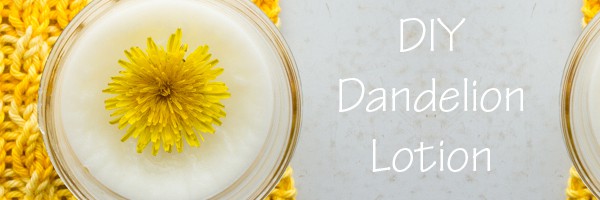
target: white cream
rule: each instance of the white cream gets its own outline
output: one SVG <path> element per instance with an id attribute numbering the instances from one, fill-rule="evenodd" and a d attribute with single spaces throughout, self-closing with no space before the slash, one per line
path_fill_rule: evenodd
<path id="1" fill-rule="evenodd" d="M 589 115 L 590 125 L 594 133 L 600 133 L 600 123 L 598 123 L 600 120 L 600 104 L 597 102 L 600 102 L 600 41 L 596 40 L 590 44 L 590 46 L 588 50 L 583 57 L 584 59 L 581 60 L 580 69 L 582 74 L 591 74 L 591 76 L 586 76 L 584 75 L 579 77 L 585 77 L 578 80 L 577 84 L 589 84 L 588 97 L 587 99 L 582 99 L 582 102 L 576 102 L 587 104 L 589 111 Z M 584 130 L 577 130 L 578 126 L 573 126 L 575 132 L 581 131 L 583 133 Z M 597 143 L 600 143 L 600 137 L 597 135 L 594 137 L 597 138 Z M 575 106 L 575 109 L 579 109 L 581 106 Z M 589 122 L 574 122 L 577 123 L 582 123 L 584 124 Z M 577 90 L 580 88 L 574 87 L 573 90 Z M 583 66 L 594 66 L 589 68 Z"/>
<path id="2" fill-rule="evenodd" d="M 115 192 L 125 197 L 135 199 L 196 199 L 205 198 L 220 192 L 239 178 L 256 157 L 264 142 L 271 124 L 273 101 L 273 87 L 270 79 L 268 67 L 277 64 L 275 55 L 256 31 L 239 16 L 232 16 L 210 4 L 187 0 L 140 0 L 119 2 L 116 7 L 93 23 L 86 25 L 81 36 L 68 54 L 59 78 L 58 109 L 56 116 L 61 120 L 69 142 L 80 161 L 97 180 Z M 189 44 L 188 54 L 198 46 L 208 44 L 213 57 L 220 60 L 219 66 L 226 70 L 218 79 L 226 83 L 232 96 L 224 101 L 227 117 L 223 119 L 223 126 L 217 128 L 215 135 L 203 134 L 205 139 L 200 148 L 192 148 L 186 145 L 183 153 L 166 153 L 161 149 L 158 156 L 152 156 L 149 145 L 142 154 L 136 153 L 136 138 L 131 138 L 125 142 L 119 141 L 125 132 L 108 123 L 110 112 L 104 109 L 104 100 L 111 96 L 100 92 L 106 88 L 111 76 L 115 76 L 122 69 L 116 62 L 125 58 L 123 51 L 133 46 L 145 47 L 146 37 L 151 37 L 160 45 L 165 46 L 168 38 L 178 27 L 183 29 L 183 43 Z"/>

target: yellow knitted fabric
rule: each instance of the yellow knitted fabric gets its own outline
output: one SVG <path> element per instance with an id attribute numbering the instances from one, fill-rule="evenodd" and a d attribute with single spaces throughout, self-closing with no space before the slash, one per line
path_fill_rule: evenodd
<path id="1" fill-rule="evenodd" d="M 587 25 L 600 9 L 600 0 L 583 0 L 583 5 L 581 9 L 581 10 L 583 14 L 582 23 L 584 26 Z"/>
<path id="2" fill-rule="evenodd" d="M 590 191 L 583 183 L 574 167 L 573 166 L 570 170 L 570 177 L 568 181 L 568 185 L 566 191 L 567 196 L 567 200 L 596 200 L 596 199 Z"/>
<path id="3" fill-rule="evenodd" d="M 567 200 L 597 200 L 590 191 L 584 184 L 581 179 L 574 167 L 571 167 L 570 172 L 570 177 L 568 181 L 566 192 Z M 595 15 L 600 9 L 600 0 L 583 0 L 583 5 L 581 9 L 583 15 L 582 22 L 583 26 L 587 25 Z"/>
<path id="4" fill-rule="evenodd" d="M 271 194 L 264 200 L 295 200 L 296 194 L 296 190 L 294 184 L 294 180 L 292 176 L 292 168 L 288 167 L 285 172 L 282 178 L 276 187 L 271 192 Z"/>
<path id="5" fill-rule="evenodd" d="M 37 112 L 37 93 L 44 64 L 52 46 L 61 32 L 75 15 L 87 4 L 87 0 L 0 0 L 0 170 L 0 199 L 75 199 L 56 174 L 46 153 L 42 137 L 38 127 Z M 268 199 L 294 199 L 296 193 L 293 183 L 291 167 L 287 169 L 282 179 Z M 255 0 L 254 2 L 261 8 L 274 23 L 278 23 L 278 14 L 280 10 L 277 0 Z"/>
<path id="6" fill-rule="evenodd" d="M 279 16 L 278 16 L 281 9 L 280 9 L 279 5 L 278 0 L 252 0 L 252 2 L 258 6 L 271 20 L 274 23 L 278 26 L 279 26 Z"/>
<path id="7" fill-rule="evenodd" d="M 39 1 L 27 0 L 0 0 L 0 7 L 0 73 L 0 182 L 0 196 L 6 199 L 53 199 L 72 198 L 72 196 L 55 173 L 44 148 L 43 141 L 38 126 L 36 105 L 37 101 L 37 92 L 43 65 L 50 50 L 61 31 L 80 9 L 86 5 L 86 0 L 43 0 Z"/>

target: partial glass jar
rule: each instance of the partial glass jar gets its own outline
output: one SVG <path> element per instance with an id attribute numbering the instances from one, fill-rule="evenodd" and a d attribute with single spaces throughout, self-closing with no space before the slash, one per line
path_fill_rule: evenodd
<path id="1" fill-rule="evenodd" d="M 242 19 L 239 23 L 253 27 L 253 31 L 260 36 L 261 41 L 269 50 L 264 53 L 270 53 L 277 58 L 275 64 L 269 66 L 268 73 L 263 75 L 271 81 L 273 93 L 273 108 L 270 117 L 268 132 L 266 138 L 257 155 L 246 170 L 235 181 L 219 192 L 211 196 L 195 198 L 224 199 L 261 199 L 267 196 L 279 181 L 290 161 L 295 147 L 299 132 L 301 117 L 301 93 L 299 80 L 296 67 L 290 51 L 278 30 L 265 15 L 248 0 L 178 0 L 182 1 L 193 1 L 237 19 Z M 89 168 L 83 165 L 69 141 L 64 126 L 65 121 L 58 114 L 62 110 L 56 105 L 60 100 L 60 92 L 63 88 L 61 71 L 64 71 L 65 64 L 73 52 L 73 48 L 88 28 L 96 26 L 99 21 L 117 7 L 125 3 L 132 4 L 145 3 L 145 0 L 97 0 L 92 2 L 77 15 L 65 29 L 55 44 L 46 63 L 41 82 L 38 105 L 40 125 L 48 153 L 56 171 L 66 185 L 75 196 L 81 199 L 126 199 L 123 195 L 108 187 L 92 175 Z"/>
<path id="2" fill-rule="evenodd" d="M 561 105 L 561 119 L 564 139 L 572 161 L 582 180 L 590 190 L 597 198 L 600 193 L 600 21 L 597 17 L 587 25 L 581 34 L 574 46 L 569 57 L 564 73 L 560 97 Z"/>

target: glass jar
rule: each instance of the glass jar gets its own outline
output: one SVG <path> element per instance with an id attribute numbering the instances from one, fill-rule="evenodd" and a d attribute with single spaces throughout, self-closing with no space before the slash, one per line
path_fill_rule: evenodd
<path id="1" fill-rule="evenodd" d="M 597 17 L 587 25 L 581 34 L 574 46 L 569 57 L 564 74 L 561 91 L 560 101 L 561 105 L 561 117 L 563 134 L 569 154 L 573 163 L 581 178 L 586 185 L 595 196 L 600 195 L 600 37 L 600 22 Z"/>
<path id="2" fill-rule="evenodd" d="M 230 185 L 223 190 L 211 196 L 197 198 L 224 199 L 261 199 L 267 196 L 279 181 L 289 163 L 297 141 L 301 118 L 301 97 L 300 84 L 295 64 L 289 49 L 278 30 L 264 14 L 249 1 L 245 0 L 192 0 L 233 17 L 244 18 L 243 22 L 253 27 L 263 40 L 264 44 L 273 50 L 264 53 L 273 53 L 277 59 L 277 65 L 270 66 L 266 75 L 270 78 L 273 89 L 273 110 L 267 136 L 257 156 L 246 170 Z M 61 89 L 58 83 L 62 77 L 60 74 L 70 54 L 71 49 L 87 28 L 95 25 L 97 19 L 104 17 L 112 9 L 125 2 L 145 2 L 142 0 L 98 0 L 92 2 L 86 7 L 70 22 L 56 42 L 46 62 L 42 77 L 39 93 L 39 121 L 48 153 L 56 171 L 65 184 L 76 197 L 82 199 L 126 199 L 122 195 L 110 189 L 90 173 L 89 169 L 82 164 L 68 140 L 62 124 L 70 122 L 64 121 L 58 114 L 57 101 L 58 93 Z"/>

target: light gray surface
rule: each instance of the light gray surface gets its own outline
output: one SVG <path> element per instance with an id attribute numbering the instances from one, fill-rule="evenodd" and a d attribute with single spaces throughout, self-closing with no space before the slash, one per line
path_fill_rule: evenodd
<path id="1" fill-rule="evenodd" d="M 570 163 L 563 141 L 560 126 L 558 94 L 564 65 L 571 47 L 580 31 L 580 2 L 557 0 L 531 1 L 514 0 L 422 1 L 395 0 L 377 1 L 355 0 L 283 0 L 281 4 L 282 31 L 296 59 L 301 76 L 304 101 L 302 132 L 292 164 L 294 168 L 299 199 L 563 199 Z M 497 111 L 492 113 L 476 112 L 387 112 L 365 113 L 364 108 L 345 113 L 338 113 L 338 78 L 357 77 L 364 81 L 367 88 L 384 87 L 410 88 L 414 92 L 430 89 L 431 78 L 437 78 L 439 88 L 462 87 L 462 78 L 476 80 L 480 88 L 508 88 L 522 87 L 525 91 L 525 112 Z M 423 173 L 413 170 L 403 173 L 389 172 L 371 173 L 372 139 L 378 139 L 381 164 L 389 163 L 394 152 L 402 147 L 416 148 L 420 141 L 437 147 L 440 140 L 445 140 L 445 149 L 489 147 L 492 151 L 492 171 L 464 171 L 457 173 L 433 171 Z M 416 17 L 426 20 L 439 17 L 453 25 L 463 17 L 467 20 L 455 35 L 455 52 L 442 50 L 447 41 L 441 31 L 436 38 L 439 51 L 431 52 L 424 47 L 409 53 L 399 53 L 399 20 Z"/>

